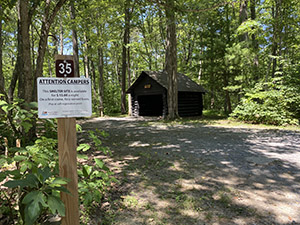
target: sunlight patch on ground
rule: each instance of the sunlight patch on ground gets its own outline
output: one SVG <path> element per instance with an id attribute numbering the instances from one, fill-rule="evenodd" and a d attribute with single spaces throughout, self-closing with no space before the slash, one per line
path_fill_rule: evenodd
<path id="1" fill-rule="evenodd" d="M 148 147 L 151 145 L 147 143 L 143 143 L 140 141 L 136 141 L 134 142 L 130 144 L 129 143 L 129 147 Z"/>
<path id="2" fill-rule="evenodd" d="M 290 223 L 293 221 L 300 223 L 300 214 L 299 216 L 300 208 L 300 196 L 294 193 L 286 191 L 282 195 L 282 192 L 271 191 L 261 190 L 257 190 L 253 192 L 252 190 L 247 191 L 241 190 L 242 196 L 244 197 L 235 202 L 238 204 L 240 204 L 258 209 L 259 212 L 263 212 L 265 214 L 272 214 L 275 218 L 278 223 Z M 297 199 L 299 200 L 297 203 Z"/>

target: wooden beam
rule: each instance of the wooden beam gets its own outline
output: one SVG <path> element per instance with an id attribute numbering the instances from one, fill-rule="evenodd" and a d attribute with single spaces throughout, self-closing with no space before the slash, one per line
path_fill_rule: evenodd
<path id="1" fill-rule="evenodd" d="M 58 118 L 57 120 L 58 130 L 57 128 L 58 140 L 59 162 L 59 168 L 60 176 L 67 178 L 70 180 L 66 186 L 66 187 L 70 192 L 72 194 L 61 193 L 61 198 L 65 205 L 66 211 L 66 215 L 62 218 L 61 225 L 79 225 L 79 217 L 78 194 L 78 182 L 77 167 L 76 132 L 76 118 Z"/>

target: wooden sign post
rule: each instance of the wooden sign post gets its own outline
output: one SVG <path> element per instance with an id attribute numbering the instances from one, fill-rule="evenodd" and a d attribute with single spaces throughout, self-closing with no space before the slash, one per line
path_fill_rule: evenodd
<path id="1" fill-rule="evenodd" d="M 59 172 L 61 177 L 64 177 L 70 179 L 66 187 L 70 192 L 70 194 L 65 193 L 61 193 L 61 198 L 65 205 L 65 217 L 62 218 L 61 223 L 63 225 L 79 225 L 78 183 L 77 166 L 77 162 L 76 117 L 90 117 L 92 113 L 91 80 L 88 78 L 83 78 L 75 77 L 74 64 L 73 56 L 69 56 L 57 55 L 55 58 L 56 74 L 56 78 L 42 77 L 37 78 L 38 110 L 38 117 L 42 119 L 57 118 L 58 149 L 59 153 Z"/>
<path id="2" fill-rule="evenodd" d="M 66 216 L 62 218 L 61 223 L 63 225 L 79 225 L 78 187 L 77 163 L 76 140 L 76 118 L 58 118 L 57 121 L 58 146 L 59 156 L 59 173 L 61 177 L 64 177 L 70 179 L 66 187 L 70 192 L 70 194 L 65 193 L 61 192 L 61 198 L 65 205 L 66 212 Z"/>
<path id="3" fill-rule="evenodd" d="M 78 186 L 77 163 L 77 150 L 76 125 L 76 118 L 58 118 L 57 121 L 58 146 L 59 156 L 59 173 L 61 177 L 69 178 L 69 181 L 66 187 L 70 192 L 70 194 L 65 193 L 61 192 L 61 198 L 65 205 L 66 213 L 65 217 L 62 218 L 61 223 L 63 225 L 79 225 L 79 216 L 78 193 Z M 73 56 L 55 55 L 56 77 L 74 77 L 74 63 Z"/>

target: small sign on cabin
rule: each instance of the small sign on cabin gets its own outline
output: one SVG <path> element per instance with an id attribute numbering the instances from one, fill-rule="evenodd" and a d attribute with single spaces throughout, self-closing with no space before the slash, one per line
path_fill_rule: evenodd
<path id="1" fill-rule="evenodd" d="M 144 87 L 146 89 L 150 89 L 151 88 L 151 84 L 145 84 Z"/>

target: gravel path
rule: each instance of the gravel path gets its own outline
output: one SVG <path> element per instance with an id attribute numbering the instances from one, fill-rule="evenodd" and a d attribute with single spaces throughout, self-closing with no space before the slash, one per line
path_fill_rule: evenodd
<path id="1" fill-rule="evenodd" d="M 215 185 L 222 185 L 232 188 L 237 194 L 233 203 L 246 207 L 250 207 L 267 216 L 270 222 L 265 219 L 260 223 L 238 217 L 230 219 L 230 224 L 300 224 L 300 132 L 281 130 L 255 129 L 236 127 L 221 127 L 199 124 L 182 124 L 172 125 L 141 118 L 96 118 L 83 122 L 83 129 L 92 129 L 96 128 L 107 131 L 110 135 L 107 145 L 118 142 L 117 147 L 111 146 L 112 151 L 116 154 L 128 155 L 132 152 L 148 151 L 164 157 L 168 156 L 181 157 L 192 166 L 193 177 L 197 181 L 205 176 L 207 180 Z M 209 169 L 197 169 L 200 164 Z M 211 222 L 206 224 L 215 224 Z"/>

